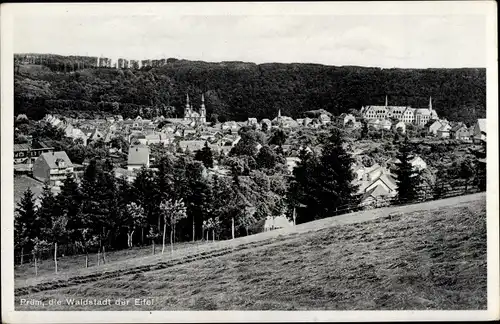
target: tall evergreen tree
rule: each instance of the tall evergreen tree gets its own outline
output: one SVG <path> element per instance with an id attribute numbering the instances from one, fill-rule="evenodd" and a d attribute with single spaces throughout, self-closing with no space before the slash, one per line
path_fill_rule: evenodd
<path id="1" fill-rule="evenodd" d="M 40 206 L 37 210 L 36 216 L 37 220 L 32 226 L 38 227 L 40 233 L 39 239 L 47 239 L 50 235 L 52 229 L 52 225 L 54 220 L 61 216 L 60 209 L 56 202 L 56 198 L 52 192 L 50 184 L 46 182 L 43 187 L 41 196 L 40 197 Z"/>
<path id="2" fill-rule="evenodd" d="M 186 174 L 187 180 L 187 189 L 185 201 L 186 204 L 187 218 L 184 223 L 191 222 L 192 228 L 192 235 L 187 236 L 188 231 L 185 225 L 184 228 L 186 232 L 184 236 L 190 237 L 194 241 L 198 233 L 202 232 L 201 231 L 203 220 L 208 219 L 207 215 L 210 208 L 211 198 L 211 189 L 207 181 L 203 175 L 203 167 L 201 163 L 197 161 L 193 161 L 187 165 L 187 170 Z M 179 222 L 179 228 L 183 222 Z"/>
<path id="3" fill-rule="evenodd" d="M 459 176 L 464 180 L 465 189 L 465 193 L 467 193 L 468 188 L 469 184 L 475 173 L 475 167 L 472 161 L 468 159 L 464 159 L 460 164 L 459 172 Z"/>
<path id="4" fill-rule="evenodd" d="M 21 260 L 23 259 L 23 255 L 29 253 L 33 247 L 32 242 L 33 239 L 39 236 L 39 229 L 36 225 L 36 212 L 33 193 L 29 187 L 23 195 L 15 210 L 14 227 L 14 243 L 21 251 Z"/>
<path id="5" fill-rule="evenodd" d="M 317 179 L 314 175 L 319 167 L 319 162 L 316 156 L 303 149 L 299 153 L 300 161 L 294 169 L 293 172 L 293 177 L 290 178 L 289 190 L 287 196 L 288 203 L 292 209 L 297 207 L 298 211 L 297 223 L 304 223 L 315 219 L 317 214 L 316 209 L 319 202 L 313 190 L 318 186 Z"/>
<path id="6" fill-rule="evenodd" d="M 214 163 L 213 154 L 211 149 L 208 145 L 208 141 L 207 143 L 206 141 L 204 147 L 200 150 L 196 151 L 195 157 L 194 157 L 196 161 L 201 161 L 206 168 L 213 168 Z"/>
<path id="7" fill-rule="evenodd" d="M 68 173 L 65 179 L 62 184 L 60 193 L 56 196 L 56 202 L 59 213 L 67 217 L 68 227 L 70 230 L 70 232 L 75 230 L 81 227 L 81 221 L 78 216 L 81 208 L 82 196 L 80 188 L 78 184 L 75 180 L 75 175 Z"/>
<path id="8" fill-rule="evenodd" d="M 418 171 L 414 169 L 410 162 L 413 157 L 412 151 L 410 146 L 407 140 L 400 146 L 397 158 L 399 161 L 396 165 L 395 176 L 396 174 L 397 194 L 397 198 L 398 202 L 403 203 L 407 203 L 415 201 L 418 197 L 418 189 L 421 183 L 420 175 Z"/>
<path id="9" fill-rule="evenodd" d="M 355 162 L 350 153 L 348 153 L 344 147 L 345 143 L 341 132 L 337 129 L 333 129 L 327 141 L 323 146 L 322 153 L 319 162 L 319 170 L 314 175 L 318 176 L 317 182 L 319 185 L 314 191 L 317 195 L 319 201 L 318 212 L 320 217 L 327 217 L 332 216 L 338 207 L 355 202 L 355 195 L 357 188 L 353 183 L 354 175 L 351 168 L 353 163 Z"/>

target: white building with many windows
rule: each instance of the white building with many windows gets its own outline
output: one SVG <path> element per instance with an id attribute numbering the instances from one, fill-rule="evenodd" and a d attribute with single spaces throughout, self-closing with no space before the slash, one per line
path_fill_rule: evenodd
<path id="1" fill-rule="evenodd" d="M 420 126 L 424 126 L 431 120 L 438 119 L 437 112 L 432 107 L 432 98 L 429 98 L 429 108 L 415 108 L 404 106 L 389 106 L 386 95 L 385 106 L 363 106 L 361 109 L 361 114 L 364 119 L 369 120 L 373 120 L 377 119 L 381 120 L 394 118 L 407 124 L 414 124 Z"/>

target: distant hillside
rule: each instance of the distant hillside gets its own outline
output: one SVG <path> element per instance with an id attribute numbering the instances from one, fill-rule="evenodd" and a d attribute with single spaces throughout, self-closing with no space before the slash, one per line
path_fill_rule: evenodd
<path id="1" fill-rule="evenodd" d="M 410 105 L 414 107 L 427 107 L 430 95 L 433 99 L 433 105 L 440 115 L 451 120 L 459 120 L 469 123 L 486 115 L 486 69 L 387 69 L 350 66 L 341 67 L 312 64 L 281 64 L 277 63 L 259 64 L 240 62 L 209 63 L 200 61 L 168 59 L 165 65 L 155 68 L 148 67 L 138 70 L 121 70 L 109 68 L 82 68 L 83 64 L 75 63 L 75 57 L 71 57 L 72 66 L 77 65 L 76 72 L 61 72 L 53 68 L 54 60 L 49 65 L 39 61 L 37 65 L 22 64 L 15 70 L 15 113 L 26 113 L 33 118 L 41 118 L 45 112 L 88 115 L 120 113 L 127 117 L 134 117 L 140 112 L 146 116 L 158 113 L 182 116 L 186 92 L 190 94 L 194 107 L 199 108 L 201 93 L 205 93 L 208 115 L 214 113 L 222 120 L 242 120 L 249 117 L 268 118 L 276 115 L 279 108 L 283 115 L 298 117 L 311 110 L 323 109 L 335 115 L 370 104 L 383 104 L 387 94 L 390 105 Z M 172 112 L 169 106 L 176 107 Z M 65 61 L 59 56 L 58 61 Z"/>

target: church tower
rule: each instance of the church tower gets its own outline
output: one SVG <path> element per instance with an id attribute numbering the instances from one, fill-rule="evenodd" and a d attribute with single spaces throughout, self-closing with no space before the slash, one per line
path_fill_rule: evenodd
<path id="1" fill-rule="evenodd" d="M 205 105 L 204 94 L 202 93 L 201 101 L 200 112 L 200 119 L 201 123 L 206 123 L 206 110 Z"/>
<path id="2" fill-rule="evenodd" d="M 386 94 L 385 99 L 385 107 L 389 106 L 388 105 L 388 98 Z"/>
<path id="3" fill-rule="evenodd" d="M 191 116 L 191 108 L 189 99 L 189 95 L 187 93 L 186 95 L 186 103 L 184 111 L 184 120 L 188 120 Z"/>
<path id="4" fill-rule="evenodd" d="M 429 100 L 429 110 L 432 110 L 432 97 L 430 97 Z"/>

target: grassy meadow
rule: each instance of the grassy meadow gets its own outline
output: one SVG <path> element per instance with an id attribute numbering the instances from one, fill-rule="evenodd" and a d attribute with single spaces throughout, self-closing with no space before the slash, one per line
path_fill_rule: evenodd
<path id="1" fill-rule="evenodd" d="M 54 278 L 47 277 L 29 285 L 16 285 L 16 310 L 424 310 L 428 309 L 445 310 L 486 309 L 486 205 L 483 193 L 414 205 L 349 214 L 300 225 L 287 232 L 265 233 L 244 238 L 232 245 L 223 246 L 224 242 L 205 244 L 206 250 L 195 255 L 189 248 L 178 250 L 177 262 L 172 256 L 168 264 L 163 256 L 137 258 L 130 263 L 120 262 L 110 263 L 107 272 L 81 273 L 76 279 L 67 274 L 65 281 L 53 282 Z M 67 305 L 69 299 L 98 300 L 112 300 L 109 306 Z M 20 298 L 44 302 L 45 306 L 19 305 Z M 116 305 L 115 300 L 129 300 L 127 307 Z M 47 305 L 50 299 L 61 300 L 61 305 Z"/>

